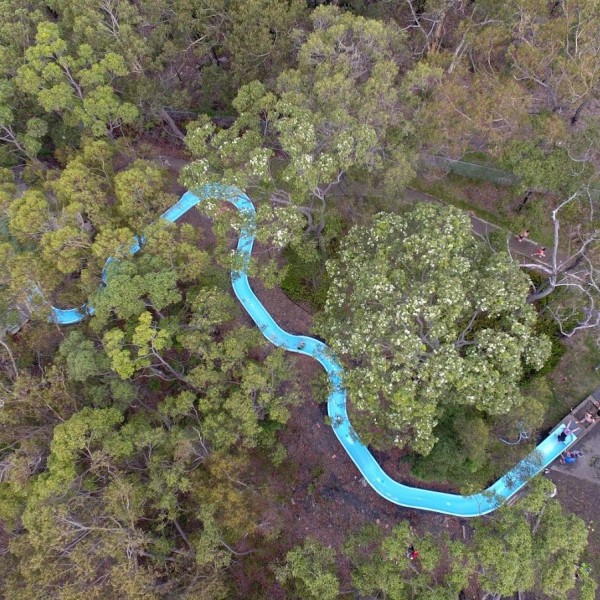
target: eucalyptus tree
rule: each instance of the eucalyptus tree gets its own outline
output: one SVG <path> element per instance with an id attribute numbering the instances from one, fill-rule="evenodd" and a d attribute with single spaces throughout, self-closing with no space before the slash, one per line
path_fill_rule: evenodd
<path id="1" fill-rule="evenodd" d="M 549 312 L 557 324 L 562 336 L 569 337 L 582 330 L 598 330 L 600 326 L 600 271 L 598 267 L 598 259 L 600 248 L 600 229 L 596 213 L 595 191 L 582 189 L 576 191 L 558 203 L 552 210 L 550 214 L 552 226 L 552 246 L 547 249 L 545 258 L 519 260 L 520 267 L 537 272 L 536 282 L 527 298 L 529 302 L 542 302 L 545 311 Z"/>
<path id="2" fill-rule="evenodd" d="M 503 507 L 490 516 L 474 520 L 472 529 L 465 527 L 466 539 L 454 540 L 444 533 L 417 532 L 405 520 L 384 533 L 374 524 L 365 526 L 347 536 L 343 548 L 344 553 L 350 561 L 352 581 L 356 591 L 364 596 L 394 600 L 421 598 L 432 600 L 453 600 L 476 588 L 478 599 L 493 600 L 529 592 L 537 598 L 578 598 L 582 600 L 592 598 L 596 586 L 589 566 L 580 563 L 586 549 L 588 533 L 584 520 L 564 512 L 558 500 L 549 497 L 554 484 L 545 479 L 536 479 L 530 483 L 525 494 L 513 505 Z M 408 551 L 412 547 L 420 553 L 413 561 Z"/>
<path id="3" fill-rule="evenodd" d="M 44 111 L 56 114 L 70 127 L 83 129 L 96 137 L 113 136 L 120 127 L 134 122 L 139 115 L 138 109 L 132 104 L 121 99 L 114 85 L 116 78 L 127 76 L 130 72 L 122 55 L 111 51 L 101 55 L 86 43 L 73 47 L 64 38 L 58 25 L 50 22 L 43 22 L 38 25 L 34 44 L 25 51 L 25 63 L 18 69 L 15 82 L 22 91 L 33 96 Z"/>
<path id="4" fill-rule="evenodd" d="M 282 350 L 273 350 L 258 330 L 237 325 L 239 307 L 228 294 L 229 278 L 216 274 L 205 253 L 194 247 L 190 253 L 190 232 L 159 224 L 151 229 L 141 254 L 111 264 L 105 288 L 91 299 L 96 311 L 89 323 L 65 335 L 57 351 L 50 352 L 38 370 L 23 361 L 23 346 L 16 355 L 18 375 L 6 368 L 0 381 L 7 395 L 5 408 L 0 413 L 0 474 L 0 517 L 6 525 L 11 544 L 2 567 L 2 593 L 6 598 L 81 597 L 165 598 L 179 596 L 215 599 L 232 597 L 227 571 L 234 557 L 248 553 L 236 547 L 246 538 L 259 536 L 258 507 L 265 497 L 250 477 L 248 452 L 257 446 L 277 464 L 286 454 L 274 434 L 288 419 L 297 394 Z M 209 267 L 200 277 L 199 266 Z M 200 265 L 190 265 L 196 256 Z"/>
<path id="5" fill-rule="evenodd" d="M 402 187 L 412 176 L 412 156 L 408 143 L 410 125 L 398 86 L 399 64 L 406 52 L 402 33 L 392 24 L 362 18 L 329 6 L 320 6 L 311 13 L 312 31 L 305 35 L 298 33 L 299 47 L 296 68 L 283 72 L 272 89 L 257 81 L 242 87 L 233 103 L 238 115 L 232 127 L 220 131 L 206 117 L 190 125 L 185 142 L 196 160 L 183 171 L 182 181 L 190 188 L 213 182 L 223 182 L 267 197 L 273 204 L 298 210 L 307 220 L 307 231 L 318 237 L 322 234 L 332 192 L 347 174 L 365 178 L 384 178 L 390 187 Z"/>
<path id="6" fill-rule="evenodd" d="M 421 205 L 402 215 L 380 213 L 370 226 L 354 227 L 342 243 L 338 257 L 326 263 L 331 282 L 324 311 L 317 330 L 331 342 L 331 347 L 347 364 L 344 380 L 349 392 L 350 412 L 353 421 L 367 442 L 379 447 L 410 445 L 417 452 L 427 454 L 436 442 L 433 429 L 448 406 L 469 406 L 491 415 L 504 415 L 524 401 L 518 386 L 525 369 L 541 369 L 549 353 L 550 341 L 546 336 L 535 334 L 536 310 L 525 301 L 531 282 L 506 253 L 495 253 L 472 237 L 469 216 L 456 209 L 427 204 Z"/>
<path id="7" fill-rule="evenodd" d="M 35 0 L 25 3 L 13 0 L 6 0 L 0 4 L 0 140 L 4 145 L 1 149 L 8 151 L 2 155 L 2 160 L 10 163 L 12 159 L 28 159 L 35 162 L 42 147 L 43 139 L 48 129 L 48 122 L 44 119 L 43 111 L 36 109 L 34 102 L 19 90 L 14 81 L 18 68 L 23 64 L 25 51 L 29 46 L 38 23 L 44 20 L 44 4 Z"/>
<path id="8" fill-rule="evenodd" d="M 403 600 L 407 598 L 423 598 L 429 600 L 449 600 L 457 598 L 466 587 L 475 567 L 472 556 L 465 544 L 457 541 L 451 541 L 445 536 L 436 537 L 432 532 L 421 536 L 407 522 L 403 521 L 384 534 L 375 524 L 367 525 L 347 536 L 344 544 L 343 551 L 350 561 L 352 570 L 352 581 L 357 591 L 362 595 L 393 600 Z M 410 545 L 419 551 L 418 560 L 414 561 L 410 558 L 408 549 Z"/>
<path id="9" fill-rule="evenodd" d="M 339 581 L 336 568 L 335 553 L 333 549 L 322 544 L 316 540 L 307 537 L 302 545 L 294 548 L 287 553 L 283 564 L 273 566 L 277 580 L 292 592 L 294 596 L 311 599 L 335 600 L 339 594 Z"/>
<path id="10" fill-rule="evenodd" d="M 501 508 L 489 518 L 475 522 L 472 551 L 478 566 L 478 579 L 485 599 L 497 599 L 516 592 L 534 591 L 537 597 L 564 599 L 569 598 L 572 588 L 579 587 L 580 597 L 584 598 L 589 587 L 596 587 L 585 577 L 580 587 L 575 575 L 578 571 L 581 559 L 587 547 L 588 531 L 583 520 L 572 514 L 565 513 L 558 500 L 550 497 L 553 486 L 552 482 L 539 478 L 529 485 L 527 495 L 513 506 Z"/>

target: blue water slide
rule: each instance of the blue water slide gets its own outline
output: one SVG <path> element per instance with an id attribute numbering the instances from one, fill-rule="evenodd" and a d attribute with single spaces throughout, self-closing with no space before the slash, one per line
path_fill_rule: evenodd
<path id="1" fill-rule="evenodd" d="M 237 298 L 265 337 L 273 344 L 286 350 L 310 356 L 319 362 L 327 373 L 331 387 L 328 399 L 328 411 L 334 433 L 347 453 L 370 486 L 380 495 L 391 502 L 404 507 L 427 510 L 462 517 L 475 517 L 491 512 L 519 491 L 529 480 L 559 457 L 562 452 L 576 442 L 577 436 L 571 432 L 563 443 L 559 441 L 558 434 L 566 428 L 562 423 L 530 453 L 513 468 L 486 490 L 477 494 L 465 496 L 411 487 L 396 481 L 386 474 L 352 427 L 347 412 L 346 403 L 347 395 L 343 385 L 343 368 L 325 343 L 308 336 L 290 334 L 279 326 L 254 293 L 245 272 L 238 270 L 231 273 L 232 287 Z M 256 213 L 254 206 L 246 194 L 235 188 L 227 186 L 207 185 L 196 193 L 186 192 L 178 202 L 160 216 L 167 221 L 174 222 L 203 199 L 227 200 L 253 221 Z M 92 306 L 65 310 L 52 307 L 53 320 L 62 325 L 76 324 L 94 312 Z M 253 250 L 254 236 L 249 228 L 243 228 L 238 240 L 237 251 L 248 260 Z M 131 254 L 138 253 L 144 239 L 135 239 L 129 249 Z M 102 274 L 102 282 L 106 283 L 107 267 L 114 259 L 108 258 Z"/>

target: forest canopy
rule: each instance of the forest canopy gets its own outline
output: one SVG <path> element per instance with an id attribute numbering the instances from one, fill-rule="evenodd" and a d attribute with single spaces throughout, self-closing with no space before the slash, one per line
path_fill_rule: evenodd
<path id="1" fill-rule="evenodd" d="M 285 329 L 323 336 L 345 366 L 352 424 L 390 467 L 456 492 L 477 492 L 526 453 L 537 432 L 556 423 L 585 384 L 568 391 L 552 373 L 567 350 L 565 339 L 586 348 L 569 363 L 590 370 L 598 362 L 599 288 L 600 6 L 596 0 L 533 2 L 529 0 L 147 0 L 0 0 L 0 596 L 12 600 L 98 598 L 207 600 L 285 598 L 495 599 L 529 591 L 539 598 L 595 597 L 594 529 L 564 509 L 547 478 L 536 479 L 515 505 L 468 524 L 441 515 L 409 513 L 376 497 L 341 451 L 321 411 L 327 388 L 309 359 L 297 359 L 268 343 L 239 305 L 230 289 L 230 270 L 242 266 L 232 242 L 249 221 L 216 199 L 176 224 L 156 220 L 184 191 L 215 182 L 240 186 L 257 207 L 255 252 L 247 268 L 257 292 Z M 77 325 L 62 329 L 50 320 L 50 306 L 94 306 L 94 315 Z M 516 233 L 527 230 L 547 250 L 544 258 L 514 252 Z M 466 211 L 475 212 L 500 228 L 474 238 Z M 501 175 L 502 184 L 456 174 L 456 165 Z M 415 188 L 438 196 L 442 204 L 425 203 Z M 128 252 L 134 239 L 145 242 L 134 257 Z M 413 562 L 406 550 L 417 545 L 421 557 Z"/>

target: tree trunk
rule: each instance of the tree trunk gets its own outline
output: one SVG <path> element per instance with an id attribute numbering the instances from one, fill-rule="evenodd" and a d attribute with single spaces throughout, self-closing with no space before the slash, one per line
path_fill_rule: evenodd
<path id="1" fill-rule="evenodd" d="M 528 295 L 526 300 L 530 305 L 536 301 L 546 297 L 551 294 L 554 290 L 556 286 L 554 282 L 549 279 L 544 286 L 540 291 L 534 292 Z"/>
<path id="2" fill-rule="evenodd" d="M 521 212 L 530 198 L 532 193 L 532 189 L 527 189 L 527 190 L 523 198 L 517 208 L 517 212 Z"/>
<path id="3" fill-rule="evenodd" d="M 164 108 L 160 112 L 161 117 L 167 124 L 173 133 L 178 139 L 184 141 L 185 137 L 184 133 L 178 127 L 173 119 Z"/>
<path id="4" fill-rule="evenodd" d="M 578 121 L 582 111 L 588 103 L 588 99 L 585 99 L 578 107 L 575 112 L 571 118 L 570 122 L 572 126 L 576 124 Z"/>
<path id="5" fill-rule="evenodd" d="M 444 29 L 444 24 L 446 16 L 445 14 L 440 20 L 437 25 L 435 31 L 433 41 L 430 46 L 430 53 L 437 53 L 439 49 Z"/>

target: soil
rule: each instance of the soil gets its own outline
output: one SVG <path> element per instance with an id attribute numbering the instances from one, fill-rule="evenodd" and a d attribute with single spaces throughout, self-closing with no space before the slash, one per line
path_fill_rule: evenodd
<path id="1" fill-rule="evenodd" d="M 289 359 L 301 388 L 303 403 L 292 411 L 292 417 L 279 436 L 279 440 L 287 450 L 287 458 L 281 469 L 270 467 L 269 486 L 279 500 L 277 506 L 278 520 L 282 527 L 277 544 L 269 545 L 273 552 L 268 556 L 263 555 L 259 566 L 252 562 L 238 563 L 233 570 L 240 598 L 285 598 L 284 594 L 265 567 L 265 563 L 281 559 L 290 548 L 307 537 L 312 537 L 339 551 L 347 534 L 368 523 L 377 523 L 384 531 L 407 519 L 418 532 L 433 531 L 449 533 L 453 537 L 462 535 L 462 520 L 438 514 L 401 508 L 383 499 L 370 488 L 337 440 L 330 426 L 325 424 L 326 409 L 314 399 L 311 381 L 322 371 L 317 362 L 305 356 L 289 354 Z M 312 316 L 307 309 L 293 302 L 279 288 L 267 289 L 259 280 L 253 280 L 252 285 L 258 297 L 279 324 L 291 333 L 307 333 L 311 330 Z M 410 484 L 415 482 L 408 474 L 409 465 L 400 461 L 401 451 L 377 454 L 383 468 L 396 479 Z M 350 586 L 349 564 L 338 554 L 342 580 L 342 590 Z"/>

